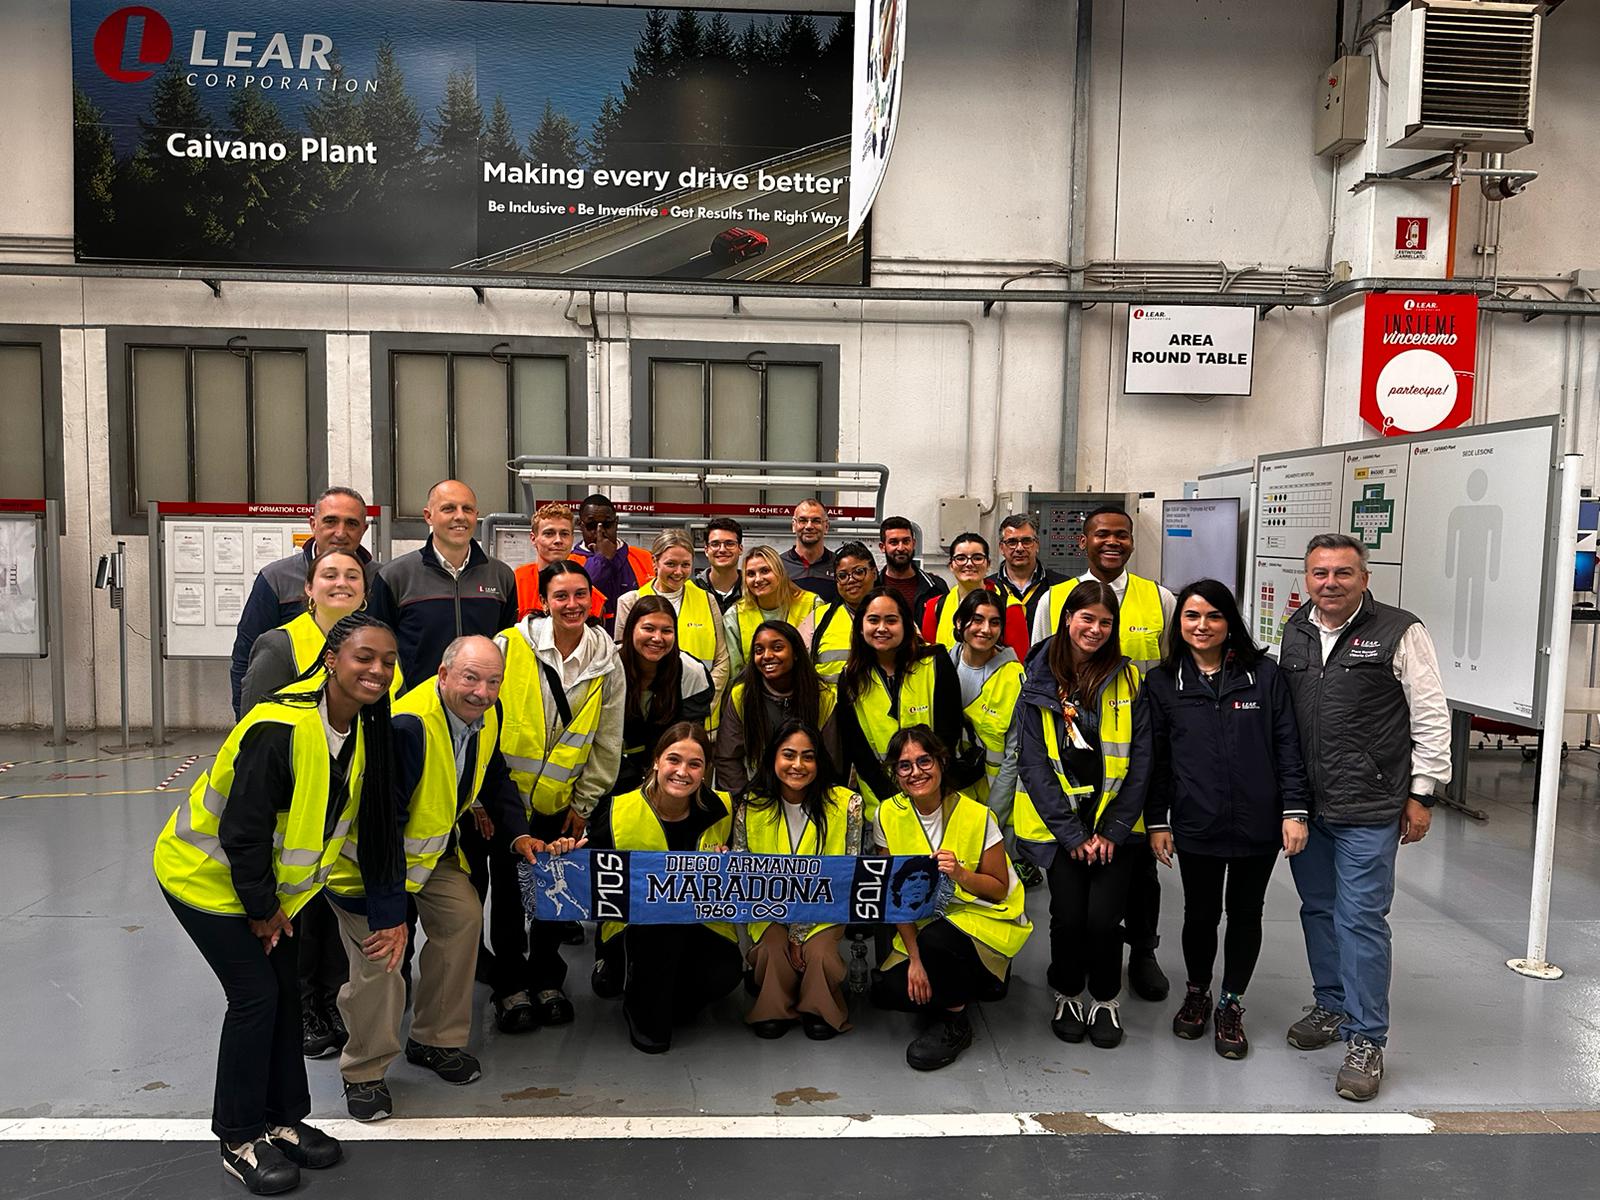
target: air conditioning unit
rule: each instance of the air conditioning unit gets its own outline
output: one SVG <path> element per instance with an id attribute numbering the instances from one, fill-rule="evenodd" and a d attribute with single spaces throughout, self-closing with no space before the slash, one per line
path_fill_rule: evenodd
<path id="1" fill-rule="evenodd" d="M 1460 147 L 1473 152 L 1505 152 L 1521 148 L 1533 142 L 1539 37 L 1544 5 L 1462 0 L 1412 0 L 1394 12 L 1391 28 L 1387 139 L 1390 148 L 1450 150 Z"/>

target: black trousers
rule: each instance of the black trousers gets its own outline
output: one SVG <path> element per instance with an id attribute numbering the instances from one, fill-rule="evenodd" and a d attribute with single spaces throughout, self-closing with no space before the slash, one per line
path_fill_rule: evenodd
<path id="1" fill-rule="evenodd" d="M 631 1029 L 643 1040 L 669 1045 L 673 1026 L 686 1023 L 709 1004 L 731 992 L 743 979 L 743 960 L 737 945 L 701 924 L 687 925 L 630 925 L 603 947 L 601 953 L 609 972 L 616 970 L 615 955 L 621 954 L 624 961 L 623 1003 Z"/>
<path id="2" fill-rule="evenodd" d="M 219 1047 L 211 1130 L 225 1142 L 237 1144 L 260 1137 L 269 1125 L 288 1125 L 304 1120 L 311 1108 L 302 1048 L 297 938 L 282 937 L 271 954 L 267 954 L 243 917 L 204 913 L 178 901 L 163 890 L 166 901 L 221 983 L 227 1000 Z"/>
<path id="3" fill-rule="evenodd" d="M 294 919 L 295 940 L 297 944 L 299 992 L 302 1012 L 333 1009 L 338 990 L 347 982 L 349 974 L 348 960 L 341 943 L 337 921 L 326 896 L 319 893 L 311 899 Z"/>
<path id="4" fill-rule="evenodd" d="M 1225 936 L 1222 991 L 1242 994 L 1249 984 L 1261 950 L 1264 898 L 1277 857 L 1277 850 L 1262 855 L 1226 857 L 1183 851 L 1177 855 L 1184 891 L 1184 916 L 1182 940 L 1188 984 L 1204 989 L 1209 988 L 1218 945 L 1218 927 L 1226 907 L 1227 927 Z"/>
<path id="5" fill-rule="evenodd" d="M 562 941 L 561 922 L 531 921 L 526 915 L 521 898 L 518 865 L 523 859 L 496 845 L 488 857 L 488 871 L 493 898 L 489 913 L 490 947 L 493 959 L 489 976 L 494 1000 L 525 990 L 536 996 L 539 991 L 563 988 L 568 970 L 561 953 Z M 529 822 L 532 837 L 547 842 L 559 837 L 567 818 L 565 812 L 553 815 L 534 813 Z"/>
<path id="6" fill-rule="evenodd" d="M 1094 1000 L 1112 1000 L 1119 995 L 1122 976 L 1122 938 L 1120 926 L 1126 915 L 1130 880 L 1136 870 L 1136 856 L 1127 853 L 1128 845 L 1118 847 L 1111 862 L 1091 866 L 1073 859 L 1064 847 L 1059 848 L 1049 869 L 1051 961 L 1046 979 L 1058 993 L 1075 998 L 1087 986 Z"/>
<path id="7" fill-rule="evenodd" d="M 970 936 L 946 920 L 938 919 L 921 928 L 917 935 L 918 950 L 931 987 L 932 998 L 926 1005 L 913 1004 L 908 995 L 909 959 L 887 970 L 875 973 L 869 997 L 875 1006 L 898 1011 L 933 1011 L 959 1008 L 971 1003 L 1003 999 L 1008 990 L 1009 980 L 997 979 L 984 965 Z"/>
<path id="8" fill-rule="evenodd" d="M 1130 839 L 1117 849 L 1117 856 L 1126 856 L 1132 861 L 1123 937 L 1127 945 L 1135 951 L 1154 951 L 1159 944 L 1160 886 L 1158 862 L 1149 846 L 1148 838 L 1141 835 Z"/>

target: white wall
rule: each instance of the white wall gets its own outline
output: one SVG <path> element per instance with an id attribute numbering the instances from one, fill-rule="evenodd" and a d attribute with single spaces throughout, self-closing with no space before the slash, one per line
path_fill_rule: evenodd
<path id="1" fill-rule="evenodd" d="M 627 453 L 631 418 L 629 339 L 822 343 L 840 350 L 840 457 L 886 461 L 892 470 L 889 505 L 935 531 L 939 496 L 1057 486 L 1063 403 L 1078 404 L 1078 485 L 1179 496 L 1181 482 L 1214 465 L 1314 443 L 1349 426 L 1348 397 L 1328 382 L 1351 370 L 1350 320 L 1307 308 L 1273 311 L 1258 327 L 1254 395 L 1198 401 L 1122 393 L 1123 308 L 1102 305 L 1085 313 L 1080 395 L 1063 400 L 1064 313 L 1056 305 L 1001 304 L 986 318 L 975 305 L 745 300 L 736 316 L 726 300 L 631 295 L 596 298 L 601 336 L 588 347 L 592 450 Z M 1312 104 L 1319 75 L 1332 58 L 1332 0 L 1266 5 L 1247 0 L 1097 0 L 1089 114 L 1087 258 L 1329 267 L 1331 225 L 1356 207 L 1326 161 L 1310 155 Z M 904 123 L 874 217 L 874 281 L 885 286 L 983 287 L 1066 257 L 1075 12 L 1060 0 L 920 0 L 910 9 Z M 96 556 L 110 548 L 105 329 L 116 324 L 326 330 L 330 476 L 371 493 L 371 332 L 400 331 L 575 337 L 565 293 L 491 291 L 481 306 L 470 290 L 227 284 L 218 300 L 201 283 L 52 279 L 46 264 L 35 278 L 0 278 L 0 322 L 61 325 L 65 422 L 69 721 L 116 724 L 115 620 L 88 582 Z M 1538 143 L 1512 160 L 1542 172 L 1530 193 L 1503 206 L 1502 272 L 1545 276 L 1600 262 L 1600 217 L 1591 203 L 1600 99 L 1591 85 L 1592 47 L 1600 41 L 1600 5 L 1569 3 L 1550 19 L 1544 43 Z M 0 259 L 58 261 L 72 224 L 66 6 L 0 0 L 0 164 Z M 1563 329 L 1559 320 L 1486 319 L 1488 413 L 1492 420 L 1558 410 Z M 227 712 L 224 664 L 169 664 L 168 721 L 175 726 L 220 724 Z M 0 723 L 49 721 L 45 666 L 0 661 Z M 143 538 L 130 538 L 133 724 L 149 720 Z M 1600 379 L 1600 320 L 1584 332 L 1586 404 Z M 1461 272 L 1473 272 L 1477 200 L 1464 204 Z M 1600 451 L 1600 418 L 1581 428 L 1589 453 Z M 1147 548 L 1157 540 L 1153 519 L 1138 528 Z"/>

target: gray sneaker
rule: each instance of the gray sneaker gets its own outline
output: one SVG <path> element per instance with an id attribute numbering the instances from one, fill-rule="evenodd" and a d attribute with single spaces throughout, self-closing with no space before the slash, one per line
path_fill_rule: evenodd
<path id="1" fill-rule="evenodd" d="M 1291 1025 L 1287 1033 L 1287 1040 L 1290 1045 L 1302 1051 L 1313 1051 L 1322 1049 L 1340 1040 L 1340 1027 L 1347 1018 L 1345 1014 L 1328 1009 L 1319 1005 L 1314 1005 L 1305 1010 L 1307 1015 Z"/>
<path id="2" fill-rule="evenodd" d="M 1336 1076 L 1336 1092 L 1340 1097 L 1357 1102 L 1371 1100 L 1378 1095 L 1383 1073 L 1383 1048 L 1364 1037 L 1356 1034 L 1349 1043 L 1344 1063 Z"/>

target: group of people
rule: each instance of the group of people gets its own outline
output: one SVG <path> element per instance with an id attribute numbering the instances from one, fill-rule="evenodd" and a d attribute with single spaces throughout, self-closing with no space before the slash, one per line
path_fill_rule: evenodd
<path id="1" fill-rule="evenodd" d="M 951 1065 L 974 1038 L 969 1007 L 1005 997 L 1014 958 L 1032 933 L 1024 886 L 1049 884 L 1050 1029 L 1063 1041 L 1118 1046 L 1125 943 L 1129 985 L 1146 1000 L 1165 1000 L 1169 983 L 1155 957 L 1162 871 L 1177 862 L 1182 882 L 1185 990 L 1171 1029 L 1235 1059 L 1247 1054 L 1242 1002 L 1260 949 L 1263 900 L 1277 855 L 1291 857 L 1314 988 L 1312 1004 L 1287 1035 L 1303 1051 L 1344 1043 L 1337 1093 L 1360 1101 L 1378 1094 L 1388 1029 L 1389 929 L 1397 846 L 1426 834 L 1434 790 L 1449 781 L 1448 722 L 1432 645 L 1417 618 L 1371 598 L 1362 544 L 1339 533 L 1312 538 L 1305 563 L 1310 601 L 1287 623 L 1276 663 L 1255 645 L 1227 585 L 1202 579 L 1174 594 L 1129 570 L 1135 525 L 1121 508 L 1096 509 L 1084 522 L 1085 575 L 1066 579 L 1040 564 L 1038 526 L 1024 513 L 1002 521 L 998 567 L 983 536 L 964 532 L 948 546 L 951 585 L 918 566 L 915 527 L 902 517 L 882 521 L 877 555 L 859 540 L 829 550 L 827 509 L 811 500 L 795 506 L 792 548 L 748 547 L 736 520 L 709 521 L 700 573 L 687 532 L 663 531 L 647 551 L 620 539 L 616 507 L 601 494 L 533 514 L 531 561 L 514 570 L 481 548 L 472 489 L 452 479 L 429 492 L 425 544 L 377 568 L 363 548 L 365 501 L 345 487 L 319 498 L 304 549 L 260 573 L 240 623 L 232 668 L 237 725 L 156 842 L 155 871 L 169 903 L 227 993 L 213 1122 L 225 1168 L 257 1193 L 283 1190 L 340 1155 L 338 1143 L 311 1126 L 304 1059 L 337 1052 L 350 1115 L 372 1121 L 394 1112 L 386 1071 L 399 1055 L 457 1085 L 480 1077 L 469 1043 L 475 979 L 488 983 L 497 1027 L 510 1035 L 574 1020 L 563 947 L 585 942 L 582 926 L 526 918 L 517 864 L 578 849 L 930 856 L 945 885 L 937 916 L 881 931 L 783 923 L 597 926 L 590 986 L 620 1004 L 632 1046 L 648 1054 L 669 1050 L 674 1028 L 744 983 L 755 1036 L 830 1039 L 850 1029 L 846 957 L 877 941 L 871 1003 L 922 1015 L 905 1058 L 921 1071 Z M 1212 985 L 1224 912 L 1221 987 Z"/>

